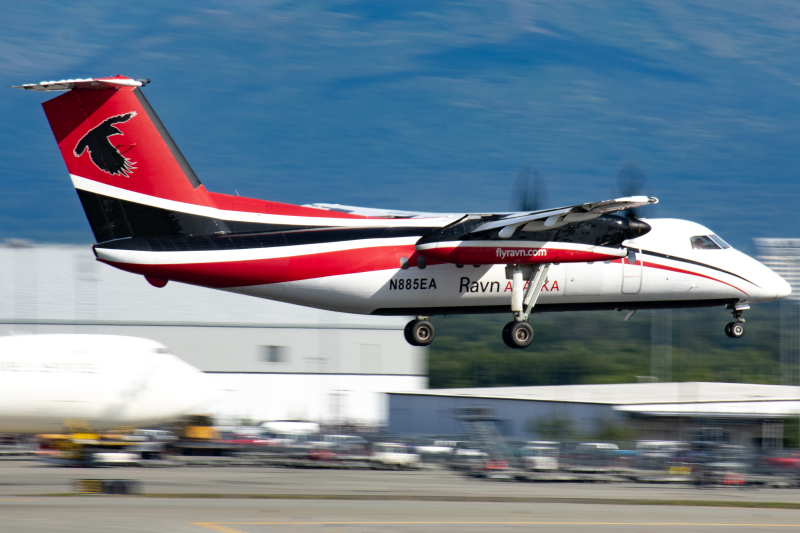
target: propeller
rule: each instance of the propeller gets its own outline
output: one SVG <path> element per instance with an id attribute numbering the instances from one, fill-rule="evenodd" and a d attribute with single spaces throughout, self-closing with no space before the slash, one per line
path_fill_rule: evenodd
<path id="1" fill-rule="evenodd" d="M 647 175 L 635 162 L 627 162 L 619 170 L 616 177 L 618 191 L 621 197 L 640 196 L 645 196 L 644 190 L 647 184 Z M 639 216 L 641 208 L 635 208 L 619 213 L 630 218 L 637 219 Z"/>
<path id="2" fill-rule="evenodd" d="M 532 170 L 531 165 L 525 165 L 520 169 L 515 182 L 511 206 L 512 210 L 519 212 L 527 212 L 541 210 L 550 207 L 547 188 L 544 177 L 538 168 Z"/>

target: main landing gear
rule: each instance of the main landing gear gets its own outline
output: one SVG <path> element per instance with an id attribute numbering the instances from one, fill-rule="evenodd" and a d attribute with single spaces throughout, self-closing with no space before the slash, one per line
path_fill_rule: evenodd
<path id="1" fill-rule="evenodd" d="M 435 330 L 428 317 L 419 316 L 414 320 L 410 321 L 406 326 L 404 332 L 405 338 L 408 343 L 414 346 L 426 346 L 432 343 L 435 337 Z"/>
<path id="2" fill-rule="evenodd" d="M 539 297 L 542 287 L 546 280 L 550 264 L 538 264 L 525 269 L 531 268 L 529 276 L 527 290 L 524 289 L 523 270 L 520 265 L 507 266 L 507 272 L 513 268 L 512 281 L 511 309 L 514 316 L 514 321 L 510 322 L 503 328 L 502 337 L 506 345 L 515 349 L 524 349 L 532 343 L 534 335 L 533 329 L 528 321 L 529 315 Z"/>
<path id="3" fill-rule="evenodd" d="M 745 333 L 745 329 L 744 325 L 745 321 L 743 317 L 743 310 L 749 309 L 749 305 L 734 304 L 736 305 L 729 305 L 728 308 L 731 309 L 735 321 L 727 324 L 725 328 L 725 332 L 728 337 L 737 339 L 743 337 Z"/>

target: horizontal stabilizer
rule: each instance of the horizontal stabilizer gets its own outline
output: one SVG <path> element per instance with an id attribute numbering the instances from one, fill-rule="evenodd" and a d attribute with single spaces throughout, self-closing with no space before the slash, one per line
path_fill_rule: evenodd
<path id="1" fill-rule="evenodd" d="M 150 79 L 133 79 L 119 76 L 104 78 L 70 79 L 55 81 L 43 81 L 37 84 L 27 84 L 11 87 L 40 92 L 53 91 L 64 91 L 78 88 L 81 89 L 104 89 L 116 87 L 141 87 L 149 83 Z"/>

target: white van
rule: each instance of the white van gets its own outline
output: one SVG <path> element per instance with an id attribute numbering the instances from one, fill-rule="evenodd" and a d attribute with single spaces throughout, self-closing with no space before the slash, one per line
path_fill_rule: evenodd
<path id="1" fill-rule="evenodd" d="M 551 471 L 558 470 L 559 466 L 558 457 L 559 459 L 559 452 L 558 443 L 552 442 L 538 442 L 534 443 L 530 443 L 521 449 L 522 462 L 524 470 L 535 471 Z"/>
<path id="2" fill-rule="evenodd" d="M 374 443 L 372 459 L 376 463 L 397 468 L 415 468 L 419 466 L 420 458 L 418 454 L 412 453 L 409 447 L 403 444 L 395 443 Z"/>

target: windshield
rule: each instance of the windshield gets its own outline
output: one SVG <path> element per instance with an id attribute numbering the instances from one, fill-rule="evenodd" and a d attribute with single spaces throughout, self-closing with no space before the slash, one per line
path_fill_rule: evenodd
<path id="1" fill-rule="evenodd" d="M 710 235 L 689 237 L 694 250 L 714 250 L 731 248 L 729 247 L 731 246 L 719 237 L 713 234 Z"/>

